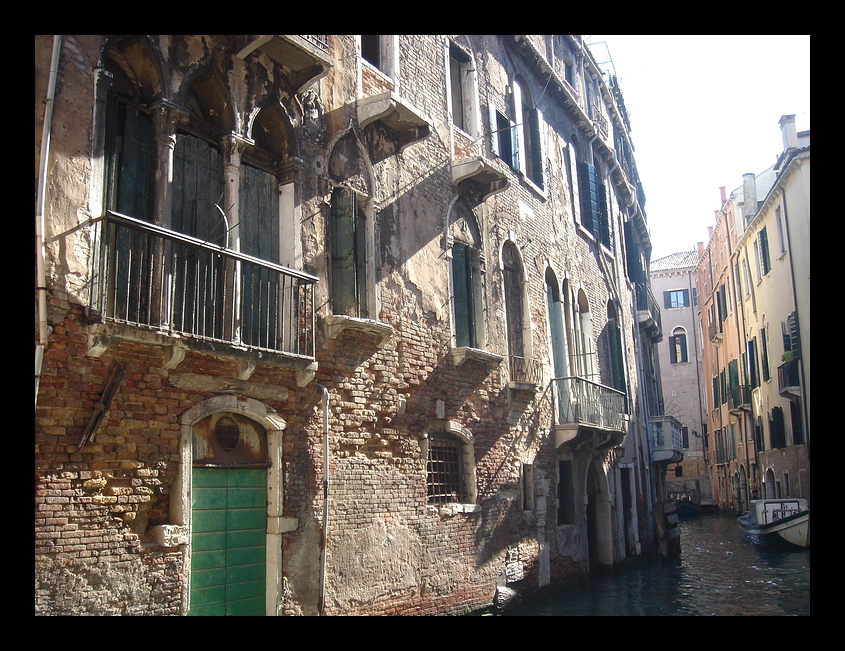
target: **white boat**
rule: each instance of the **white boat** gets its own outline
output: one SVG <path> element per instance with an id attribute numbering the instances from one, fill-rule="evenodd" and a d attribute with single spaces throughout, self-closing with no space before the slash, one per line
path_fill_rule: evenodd
<path id="1" fill-rule="evenodd" d="M 763 499 L 751 501 L 751 510 L 737 517 L 741 530 L 755 542 L 762 544 L 785 544 L 806 549 L 810 546 L 810 516 L 807 500 L 803 499 Z"/>

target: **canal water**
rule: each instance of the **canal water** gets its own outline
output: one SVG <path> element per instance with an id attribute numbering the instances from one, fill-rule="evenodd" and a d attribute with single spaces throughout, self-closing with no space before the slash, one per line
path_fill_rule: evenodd
<path id="1" fill-rule="evenodd" d="M 766 548 L 753 544 L 741 534 L 733 515 L 717 514 L 680 522 L 682 553 L 679 558 L 644 561 L 621 569 L 611 575 L 591 578 L 586 582 L 536 603 L 529 603 L 519 612 L 520 616 L 650 616 L 691 615 L 711 616 L 764 615 L 769 616 L 810 615 L 810 550 L 789 551 Z"/>

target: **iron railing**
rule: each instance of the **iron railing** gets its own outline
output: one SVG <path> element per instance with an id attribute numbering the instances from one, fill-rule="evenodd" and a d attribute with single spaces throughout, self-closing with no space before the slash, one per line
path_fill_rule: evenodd
<path id="1" fill-rule="evenodd" d="M 540 360 L 515 356 L 509 356 L 510 376 L 511 381 L 526 384 L 531 384 L 539 386 L 543 384 L 543 370 Z"/>
<path id="2" fill-rule="evenodd" d="M 728 391 L 729 410 L 738 410 L 745 407 L 750 409 L 751 399 L 750 386 L 746 385 L 740 385 Z"/>
<path id="3" fill-rule="evenodd" d="M 126 216 L 111 212 L 98 224 L 99 253 L 90 306 L 104 319 L 182 336 L 307 357 L 314 357 L 314 308 L 313 287 L 318 279 L 314 276 L 240 253 L 224 247 Z"/>
<path id="4" fill-rule="evenodd" d="M 623 418 L 626 406 L 626 397 L 625 393 L 580 377 L 565 377 L 552 379 L 556 404 L 558 425 L 572 424 L 587 425 L 620 432 L 623 428 Z"/>
<path id="5" fill-rule="evenodd" d="M 661 313 L 659 305 L 653 294 L 650 284 L 641 282 L 636 284 L 636 303 L 638 311 L 647 313 L 654 322 L 658 330 L 662 331 L 662 324 Z"/>
<path id="6" fill-rule="evenodd" d="M 798 364 L 798 360 L 794 360 L 783 363 L 778 368 L 778 385 L 780 393 L 795 387 L 800 387 L 800 378 Z"/>

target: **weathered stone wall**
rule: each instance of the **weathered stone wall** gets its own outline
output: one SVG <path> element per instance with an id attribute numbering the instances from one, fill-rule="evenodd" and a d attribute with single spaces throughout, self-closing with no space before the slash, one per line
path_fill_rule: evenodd
<path id="1" fill-rule="evenodd" d="M 499 584 L 528 592 L 586 570 L 586 520 L 565 530 L 557 526 L 557 464 L 562 452 L 555 448 L 551 393 L 509 389 L 507 361 L 489 365 L 470 360 L 457 367 L 452 357 L 448 215 L 459 192 L 452 179 L 453 152 L 468 139 L 452 130 L 444 93 L 446 37 L 400 36 L 399 79 L 391 80 L 354 64 L 354 36 L 328 37 L 336 65 L 308 98 L 320 118 L 309 123 L 282 70 L 261 53 L 245 62 L 233 57 L 240 43 L 221 37 L 152 37 L 169 92 L 179 99 L 183 83 L 209 64 L 222 74 L 240 130 L 253 108 L 269 97 L 282 102 L 303 168 L 297 189 L 301 203 L 301 255 L 304 269 L 320 278 L 316 288 L 317 333 L 314 381 L 299 387 L 295 371 L 258 362 L 246 381 L 236 358 L 190 350 L 174 369 L 163 345 L 113 341 L 98 358 L 89 354 L 85 307 L 91 248 L 85 227 L 49 246 L 51 335 L 42 376 L 36 418 L 36 609 L 39 614 L 182 614 L 189 582 L 182 547 L 162 547 L 152 528 L 174 522 L 182 456 L 183 415 L 203 400 L 225 394 L 258 400 L 286 423 L 280 442 L 284 516 L 297 525 L 282 534 L 281 614 L 318 614 L 322 544 L 326 546 L 325 614 L 435 614 L 489 605 Z M 609 299 L 620 303 L 631 396 L 636 394 L 630 286 L 625 282 L 620 214 L 614 199 L 614 245 L 606 254 L 573 221 L 561 148 L 579 125 L 542 90 L 545 78 L 497 37 L 460 37 L 475 53 L 484 134 L 477 145 L 489 156 L 489 105 L 508 95 L 509 80 L 521 73 L 545 109 L 547 186 L 541 191 L 511 172 L 511 189 L 473 207 L 484 255 L 485 350 L 507 356 L 501 252 L 506 240 L 515 240 L 523 259 L 531 349 L 551 379 L 545 274 L 549 265 L 572 293 L 584 288 L 593 314 L 598 366 L 605 378 L 608 366 L 603 332 Z M 107 37 L 65 37 L 55 118 L 49 220 L 52 236 L 66 232 L 94 213 L 89 195 L 91 123 L 94 73 Z M 342 181 L 373 199 L 376 311 L 371 318 L 393 328 L 384 342 L 371 333 L 349 329 L 330 339 L 325 318 L 331 315 L 327 231 L 331 187 Z M 477 499 L 471 507 L 428 505 L 422 442 L 433 422 L 456 422 L 473 437 Z M 401 151 L 391 131 L 377 122 L 362 129 L 356 126 L 356 99 L 391 89 L 429 116 L 431 135 Z M 93 440 L 80 451 L 79 439 L 117 362 L 126 374 Z M 578 499 L 583 502 L 590 453 L 578 453 L 576 468 Z M 322 388 L 329 394 L 329 466 L 324 468 Z M 523 464 L 533 466 L 533 483 L 523 482 Z M 37 60 L 43 63 L 47 40 L 40 36 Z M 600 460 L 612 478 L 617 468 Z M 328 477 L 328 501 L 322 495 Z"/>

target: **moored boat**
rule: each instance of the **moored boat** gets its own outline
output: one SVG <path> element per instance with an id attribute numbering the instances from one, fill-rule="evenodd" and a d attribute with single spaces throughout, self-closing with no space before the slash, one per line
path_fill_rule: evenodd
<path id="1" fill-rule="evenodd" d="M 810 515 L 806 499 L 762 499 L 751 501 L 751 510 L 736 518 L 742 531 L 756 543 L 770 545 L 774 544 L 805 548 L 810 547 Z"/>

